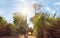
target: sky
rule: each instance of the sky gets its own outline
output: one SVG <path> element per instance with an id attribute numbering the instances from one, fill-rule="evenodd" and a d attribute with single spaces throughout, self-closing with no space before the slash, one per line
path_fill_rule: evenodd
<path id="1" fill-rule="evenodd" d="M 27 21 L 30 27 L 32 27 L 32 24 L 29 20 L 33 15 L 34 17 L 34 13 L 32 8 L 32 4 L 35 3 L 43 5 L 43 7 L 42 11 L 49 11 L 49 12 L 52 16 L 55 12 L 56 10 L 57 12 L 57 17 L 59 17 L 60 15 L 60 0 L 0 0 L 0 16 L 2 16 L 8 21 L 6 22 L 13 23 L 13 13 L 16 12 L 26 12 L 23 14 L 27 13 L 27 19 L 29 19 Z"/>

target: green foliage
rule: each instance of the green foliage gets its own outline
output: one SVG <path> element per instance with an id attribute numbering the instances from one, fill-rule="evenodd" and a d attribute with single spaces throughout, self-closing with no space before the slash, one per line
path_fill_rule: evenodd
<path id="1" fill-rule="evenodd" d="M 49 15 L 51 14 L 47 14 L 50 12 L 44 13 L 46 12 L 42 13 L 42 12 L 38 10 L 42 10 L 40 9 L 44 6 L 40 5 L 39 5 L 35 3 L 34 5 L 33 3 L 33 5 L 35 16 L 31 18 L 32 23 L 33 21 L 34 27 L 34 35 L 36 35 L 36 38 L 43 38 L 39 36 L 43 35 L 41 34 L 42 32 L 45 33 L 46 31 L 46 29 L 48 29 L 52 26 L 53 26 L 55 22 L 53 21 L 55 21 L 56 11 L 55 14 L 52 16 Z M 41 6 L 41 7 L 40 8 L 40 6 Z"/>
<path id="2" fill-rule="evenodd" d="M 1 34 L 0 35 L 4 35 L 6 32 L 7 21 L 2 17 L 0 15 L 0 32 Z"/>
<path id="3" fill-rule="evenodd" d="M 7 25 L 7 21 L 2 17 L 0 15 L 0 26 L 5 25 Z"/>
<path id="4" fill-rule="evenodd" d="M 26 19 L 27 20 L 28 19 L 24 18 L 24 16 L 20 13 L 14 13 L 13 20 L 14 18 L 15 29 L 16 27 L 17 32 L 22 33 L 26 33 L 27 23 Z"/>
<path id="5" fill-rule="evenodd" d="M 35 16 L 31 18 L 32 23 L 33 21 L 34 27 L 34 36 L 35 34 L 37 38 L 41 36 L 42 35 L 41 31 L 42 33 L 42 29 L 43 31 L 47 28 L 48 30 L 49 27 L 53 25 L 54 19 L 53 17 L 52 19 L 48 13 L 36 13 L 36 15 Z"/>
<path id="6" fill-rule="evenodd" d="M 13 32 L 15 28 L 14 24 L 8 23 L 4 18 L 0 16 L 0 36 L 7 35 L 11 35 L 12 32 L 13 34 L 12 30 Z"/>

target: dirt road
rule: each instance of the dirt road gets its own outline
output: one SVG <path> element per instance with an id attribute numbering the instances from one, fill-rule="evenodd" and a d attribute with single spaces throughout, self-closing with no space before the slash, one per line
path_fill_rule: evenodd
<path id="1" fill-rule="evenodd" d="M 35 38 L 35 36 L 28 36 L 28 38 Z"/>
<path id="2" fill-rule="evenodd" d="M 20 36 L 6 36 L 0 37 L 1 38 L 23 38 L 25 37 L 18 35 Z M 28 38 L 35 38 L 35 36 L 28 36 Z"/>

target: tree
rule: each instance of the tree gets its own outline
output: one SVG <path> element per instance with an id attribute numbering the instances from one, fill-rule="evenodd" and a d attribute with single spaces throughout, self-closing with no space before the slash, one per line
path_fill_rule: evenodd
<path id="1" fill-rule="evenodd" d="M 55 20 L 56 12 L 53 17 L 52 16 L 51 18 L 49 14 L 44 12 L 44 13 L 39 11 L 38 13 L 37 11 L 42 9 L 39 8 L 42 8 L 38 6 L 40 5 L 36 4 L 38 5 L 34 4 L 34 9 L 35 13 L 34 11 L 35 15 L 35 16 L 31 18 L 32 23 L 33 21 L 34 27 L 34 35 L 36 35 L 36 38 L 46 38 L 45 33 L 46 35 L 47 29 L 51 26 L 53 26 L 54 18 Z M 43 34 L 43 35 L 42 36 L 42 34 Z"/>
<path id="2" fill-rule="evenodd" d="M 6 31 L 7 29 L 6 34 L 9 35 L 14 35 L 15 31 L 15 25 L 11 23 L 8 23 L 6 27 Z"/>
<path id="3" fill-rule="evenodd" d="M 43 6 L 41 5 L 39 5 L 35 3 L 31 6 L 33 6 L 34 13 L 36 14 L 38 10 L 41 10 Z"/>
<path id="4" fill-rule="evenodd" d="M 40 37 L 42 32 L 44 33 L 44 31 L 47 27 L 47 22 L 50 23 L 48 21 L 49 17 L 50 16 L 44 13 L 35 13 L 37 14 L 33 17 L 32 17 L 31 21 L 33 22 L 34 26 L 34 33 L 35 31 L 34 35 L 35 35 L 35 33 L 37 38 Z M 43 36 L 43 35 L 42 34 L 42 36 Z M 42 38 L 42 37 L 41 36 L 41 38 Z"/>
<path id="5" fill-rule="evenodd" d="M 1 16 L 0 17 L 0 35 L 4 35 L 6 32 L 7 21 Z"/>
<path id="6" fill-rule="evenodd" d="M 44 22 L 43 20 L 45 19 L 43 19 L 43 20 L 41 18 L 45 18 L 39 10 L 41 10 L 42 7 L 43 7 L 42 5 L 39 5 L 35 3 L 33 5 L 35 16 L 31 18 L 32 23 L 33 22 L 34 25 L 34 35 L 36 35 L 36 38 L 37 38 L 41 36 L 40 33 L 41 33 L 40 28 L 41 27 L 40 24 L 42 24 L 42 22 Z M 38 11 L 39 11 L 39 12 Z M 42 16 L 43 16 L 43 17 Z M 41 20 L 42 20 L 42 21 Z M 41 22 L 40 22 L 41 21 Z M 44 26 L 44 25 L 43 26 Z"/>
<path id="7" fill-rule="evenodd" d="M 27 20 L 24 15 L 23 15 L 20 13 L 14 13 L 13 17 L 15 26 L 17 31 L 21 33 L 26 33 L 27 25 Z"/>

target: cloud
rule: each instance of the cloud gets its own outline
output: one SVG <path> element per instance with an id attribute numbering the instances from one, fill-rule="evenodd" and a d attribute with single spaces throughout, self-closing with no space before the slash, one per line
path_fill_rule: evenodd
<path id="1" fill-rule="evenodd" d="M 52 9 L 47 7 L 46 9 L 47 9 L 48 11 Z"/>
<path id="2" fill-rule="evenodd" d="M 13 12 L 18 12 L 16 11 L 20 12 L 22 9 L 23 8 L 27 7 L 31 8 L 31 6 L 32 4 L 26 0 L 17 0 L 21 2 L 19 3 L 14 4 L 13 8 Z"/>
<path id="3" fill-rule="evenodd" d="M 23 3 L 27 3 L 26 0 L 19 0 Z"/>
<path id="4" fill-rule="evenodd" d="M 53 14 L 57 11 L 50 7 L 44 7 L 44 11 L 48 12 L 52 15 L 55 15 Z"/>
<path id="5" fill-rule="evenodd" d="M 36 2 L 38 3 L 43 2 L 43 0 L 39 0 L 39 1 Z"/>
<path id="6" fill-rule="evenodd" d="M 46 9 L 48 11 L 52 10 L 52 8 L 48 7 L 44 7 L 44 9 Z"/>
<path id="7" fill-rule="evenodd" d="M 53 4 L 55 5 L 60 5 L 60 2 L 56 2 L 56 3 Z"/>

